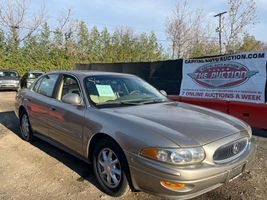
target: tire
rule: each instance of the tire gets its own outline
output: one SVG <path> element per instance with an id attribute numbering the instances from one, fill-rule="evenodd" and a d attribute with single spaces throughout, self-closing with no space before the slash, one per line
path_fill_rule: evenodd
<path id="1" fill-rule="evenodd" d="M 126 195 L 130 190 L 127 177 L 128 177 L 128 167 L 127 162 L 123 153 L 121 149 L 113 140 L 108 138 L 104 138 L 98 142 L 95 146 L 93 153 L 93 166 L 95 175 L 103 191 L 107 194 L 114 197 L 120 197 Z"/>
<path id="2" fill-rule="evenodd" d="M 21 135 L 22 139 L 23 139 L 29 142 L 32 141 L 33 137 L 33 134 L 29 119 L 28 115 L 24 109 L 20 115 L 20 127 Z"/>

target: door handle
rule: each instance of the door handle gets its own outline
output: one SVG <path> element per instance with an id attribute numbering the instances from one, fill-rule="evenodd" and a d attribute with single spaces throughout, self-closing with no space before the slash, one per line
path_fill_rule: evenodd
<path id="1" fill-rule="evenodd" d="M 31 99 L 27 98 L 24 98 L 23 101 L 27 101 L 31 102 Z"/>
<path id="2" fill-rule="evenodd" d="M 50 107 L 51 112 L 52 111 L 56 111 L 56 108 L 54 107 Z"/>

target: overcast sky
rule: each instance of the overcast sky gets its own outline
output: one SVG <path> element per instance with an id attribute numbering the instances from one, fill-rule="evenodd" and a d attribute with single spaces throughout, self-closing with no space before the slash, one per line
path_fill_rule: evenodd
<path id="1" fill-rule="evenodd" d="M 157 34 L 158 38 L 165 48 L 167 45 L 167 41 L 165 31 L 165 26 L 166 18 L 171 15 L 171 13 L 179 0 L 44 0 L 48 16 L 48 20 L 51 24 L 55 23 L 62 10 L 71 8 L 73 12 L 73 17 L 84 21 L 91 27 L 95 25 L 101 29 L 105 26 L 112 32 L 116 27 L 125 26 L 131 27 L 138 32 L 148 32 L 153 31 Z M 208 1 L 200 0 L 191 0 L 189 2 L 191 8 L 202 8 L 207 16 L 205 20 L 209 20 L 214 23 L 214 34 L 218 19 L 214 18 L 213 15 L 221 11 L 227 11 L 227 0 L 212 0 Z M 258 23 L 251 29 L 250 33 L 254 35 L 259 40 L 267 42 L 267 0 L 256 0 L 257 8 L 257 19 Z M 31 0 L 33 10 L 40 7 L 40 0 Z"/>

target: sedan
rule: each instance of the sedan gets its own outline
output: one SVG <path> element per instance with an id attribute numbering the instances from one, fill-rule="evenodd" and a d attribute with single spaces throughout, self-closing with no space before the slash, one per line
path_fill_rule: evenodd
<path id="1" fill-rule="evenodd" d="M 20 122 L 21 135 L 24 140 L 29 141 L 36 137 L 46 141 L 83 160 L 93 166 L 95 175 L 103 191 L 112 196 L 121 196 L 130 191 L 143 191 L 165 197 L 175 197 L 183 199 L 192 198 L 212 190 L 240 176 L 251 164 L 255 155 L 255 149 L 250 126 L 238 119 L 223 113 L 196 106 L 171 101 L 165 95 L 141 79 L 133 75 L 126 74 L 82 71 L 59 71 L 45 74 L 39 77 L 28 89 L 24 88 L 17 93 L 16 100 L 16 113 Z"/>
<path id="2" fill-rule="evenodd" d="M 44 74 L 44 72 L 40 71 L 32 70 L 34 71 L 30 71 L 24 74 L 21 79 L 20 82 L 20 87 L 23 88 L 29 88 L 30 86 L 34 81 L 36 79 L 40 76 Z"/>
<path id="3" fill-rule="evenodd" d="M 0 90 L 13 90 L 17 91 L 19 87 L 19 76 L 17 72 L 18 71 L 12 70 L 0 70 Z"/>

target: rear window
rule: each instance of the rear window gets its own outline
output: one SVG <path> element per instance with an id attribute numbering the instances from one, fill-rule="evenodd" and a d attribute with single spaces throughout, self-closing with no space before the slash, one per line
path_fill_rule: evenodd
<path id="1" fill-rule="evenodd" d="M 18 77 L 18 73 L 14 71 L 0 71 L 0 77 Z"/>
<path id="2" fill-rule="evenodd" d="M 42 75 L 44 73 L 29 73 L 28 78 L 31 79 L 35 79 Z"/>

